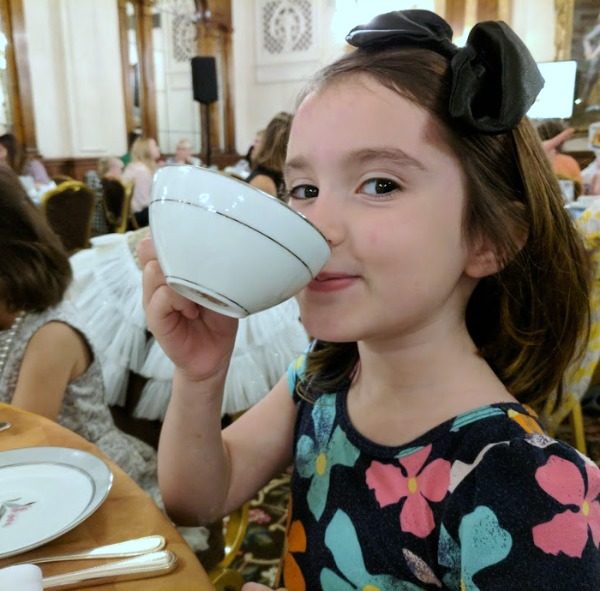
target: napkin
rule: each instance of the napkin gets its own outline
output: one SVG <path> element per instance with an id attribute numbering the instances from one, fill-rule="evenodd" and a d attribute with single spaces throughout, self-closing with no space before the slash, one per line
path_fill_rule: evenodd
<path id="1" fill-rule="evenodd" d="M 31 564 L 21 564 L 0 569 L 0 591 L 43 591 L 42 572 L 38 566 Z"/>

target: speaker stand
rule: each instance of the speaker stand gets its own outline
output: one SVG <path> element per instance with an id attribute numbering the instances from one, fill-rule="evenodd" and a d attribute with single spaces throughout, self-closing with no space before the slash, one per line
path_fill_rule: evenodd
<path id="1" fill-rule="evenodd" d="M 211 149 L 210 123 L 210 103 L 202 103 L 202 108 L 204 115 L 204 123 L 206 142 L 206 166 L 209 167 L 211 166 L 211 158 L 212 154 Z"/>

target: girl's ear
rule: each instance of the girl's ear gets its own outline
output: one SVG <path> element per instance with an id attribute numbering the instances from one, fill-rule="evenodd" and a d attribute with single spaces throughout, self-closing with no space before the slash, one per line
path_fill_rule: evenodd
<path id="1" fill-rule="evenodd" d="M 512 243 L 511 253 L 504 253 L 499 251 L 499 247 L 494 243 L 490 237 L 482 232 L 472 240 L 468 259 L 465 266 L 465 273 L 472 278 L 478 279 L 495 274 L 502 270 L 507 264 L 524 246 L 528 237 L 528 228 L 522 217 L 524 205 L 517 202 L 510 204 L 514 207 L 512 220 L 507 223 L 507 231 L 511 233 Z"/>
<path id="2" fill-rule="evenodd" d="M 492 275 L 500 271 L 503 266 L 500 261 L 497 255 L 496 249 L 489 238 L 479 237 L 474 242 L 471 247 L 471 251 L 467 260 L 465 267 L 465 273 L 469 278 L 480 279 Z"/>

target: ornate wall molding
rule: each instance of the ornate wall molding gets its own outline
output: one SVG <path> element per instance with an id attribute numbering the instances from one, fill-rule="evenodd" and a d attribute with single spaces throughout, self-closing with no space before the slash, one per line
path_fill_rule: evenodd
<path id="1" fill-rule="evenodd" d="M 318 36 L 318 13 L 316 0 L 257 0 L 255 13 L 256 21 L 256 73 L 258 82 L 269 82 L 301 79 L 313 72 L 319 59 Z M 293 68 L 285 67 L 293 63 Z"/>

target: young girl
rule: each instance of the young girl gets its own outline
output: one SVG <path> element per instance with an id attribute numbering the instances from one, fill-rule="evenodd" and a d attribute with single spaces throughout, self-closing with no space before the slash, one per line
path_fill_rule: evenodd
<path id="1" fill-rule="evenodd" d="M 38 209 L 27 197 L 16 175 L 6 167 L 0 167 L 0 400 L 54 420 L 95 444 L 143 488 L 158 504 L 162 504 L 156 475 L 156 452 L 151 446 L 117 429 L 107 404 L 101 367 L 80 313 L 64 296 L 73 276 L 69 260 L 58 238 L 50 229 Z M 208 532 L 204 527 L 182 532 L 195 550 L 205 549 Z"/>
<path id="2" fill-rule="evenodd" d="M 68 257 L 58 239 L 47 225 L 41 213 L 27 197 L 16 175 L 7 168 L 0 168 L 0 287 L 0 400 L 47 417 L 78 433 L 95 444 L 142 486 L 158 498 L 155 452 L 150 446 L 118 430 L 114 424 L 110 411 L 104 400 L 104 387 L 100 366 L 95 356 L 84 326 L 75 310 L 64 298 L 72 273 Z"/>
<path id="3" fill-rule="evenodd" d="M 276 473 L 293 461 L 292 500 L 283 583 L 288 590 L 551 589 L 596 589 L 600 575 L 600 471 L 575 450 L 544 435 L 534 414 L 522 403 L 540 403 L 557 388 L 588 322 L 588 269 L 583 248 L 562 203 L 560 191 L 536 134 L 524 116 L 542 84 L 536 65 L 521 42 L 504 23 L 483 23 L 474 27 L 464 50 L 451 45 L 451 28 L 432 12 L 411 10 L 385 14 L 352 31 L 347 39 L 359 48 L 322 71 L 304 95 L 295 114 L 287 153 L 286 180 L 292 205 L 320 229 L 331 244 L 332 256 L 318 276 L 298 294 L 303 324 L 316 341 L 267 397 L 221 433 L 219 422 L 222 391 L 237 324 L 173 294 L 166 285 L 149 241 L 139 249 L 145 265 L 144 302 L 150 328 L 177 367 L 159 449 L 159 481 L 166 505 L 176 521 L 211 521 L 249 499 Z"/>

